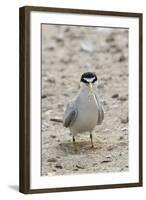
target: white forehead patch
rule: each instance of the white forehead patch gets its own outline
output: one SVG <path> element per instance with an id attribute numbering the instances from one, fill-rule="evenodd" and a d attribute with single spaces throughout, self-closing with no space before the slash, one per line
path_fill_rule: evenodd
<path id="1" fill-rule="evenodd" d="M 82 78 L 88 82 L 92 82 L 97 78 L 93 77 L 91 78 Z"/>

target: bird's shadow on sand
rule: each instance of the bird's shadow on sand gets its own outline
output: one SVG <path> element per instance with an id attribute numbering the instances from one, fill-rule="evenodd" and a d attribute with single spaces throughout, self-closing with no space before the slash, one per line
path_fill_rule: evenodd
<path id="1" fill-rule="evenodd" d="M 102 147 L 102 146 L 101 142 L 97 141 L 99 142 L 94 143 L 94 147 L 91 147 L 91 144 L 89 142 L 81 141 L 80 142 L 76 142 L 74 143 L 68 142 L 60 143 L 59 147 L 58 148 L 63 152 L 69 154 L 86 154 L 87 152 L 90 153 L 100 150 Z"/>

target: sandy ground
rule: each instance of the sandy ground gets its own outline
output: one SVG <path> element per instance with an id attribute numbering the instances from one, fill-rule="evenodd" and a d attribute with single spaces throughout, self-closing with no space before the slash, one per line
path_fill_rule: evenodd
<path id="1" fill-rule="evenodd" d="M 92 27 L 63 26 L 49 25 L 42 25 L 42 161 L 41 165 L 42 171 L 42 175 L 56 175 L 71 174 L 111 172 L 128 171 L 128 31 L 123 29 L 112 29 Z M 101 126 L 96 126 L 93 134 L 95 149 L 91 148 L 89 133 L 81 134 L 76 137 L 76 144 L 73 145 L 71 136 L 69 130 L 63 127 L 62 123 L 55 122 L 50 120 L 52 118 L 57 118 L 62 119 L 65 106 L 78 93 L 80 77 L 85 71 L 95 71 L 99 80 L 97 91 L 99 95 L 105 111 L 105 118 Z"/>

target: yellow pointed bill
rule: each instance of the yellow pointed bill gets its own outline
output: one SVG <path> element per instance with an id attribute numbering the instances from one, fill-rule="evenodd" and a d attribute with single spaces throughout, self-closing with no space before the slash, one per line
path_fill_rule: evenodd
<path id="1" fill-rule="evenodd" d="M 89 87 L 92 92 L 93 86 L 93 84 L 91 83 L 89 83 Z"/>

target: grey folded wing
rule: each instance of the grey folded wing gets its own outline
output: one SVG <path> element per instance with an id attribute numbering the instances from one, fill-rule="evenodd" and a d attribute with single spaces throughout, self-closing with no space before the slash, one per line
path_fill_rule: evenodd
<path id="1" fill-rule="evenodd" d="M 102 122 L 104 118 L 104 111 L 102 106 L 99 100 L 97 95 L 95 93 L 96 102 L 97 100 L 98 110 L 98 118 L 97 125 L 100 125 Z"/>
<path id="2" fill-rule="evenodd" d="M 72 102 L 68 104 L 67 105 L 64 115 L 63 120 L 63 125 L 66 127 L 70 127 L 76 119 L 77 115 L 77 109 L 76 109 L 74 104 Z"/>

